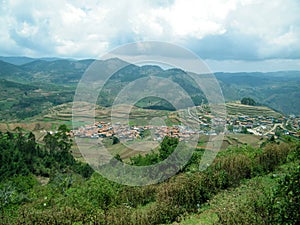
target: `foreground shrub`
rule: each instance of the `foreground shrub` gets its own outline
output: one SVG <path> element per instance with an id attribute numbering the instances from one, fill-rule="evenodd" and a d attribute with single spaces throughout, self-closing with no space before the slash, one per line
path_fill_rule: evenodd
<path id="1" fill-rule="evenodd" d="M 300 224 L 300 168 L 299 164 L 291 173 L 286 175 L 279 183 L 279 187 L 275 190 L 274 199 L 273 214 L 275 215 L 273 221 L 274 224 Z"/>
<path id="2" fill-rule="evenodd" d="M 286 162 L 288 154 L 289 154 L 291 146 L 285 143 L 280 143 L 282 144 L 270 144 L 265 147 L 262 154 L 261 154 L 257 157 L 256 158 L 256 162 L 259 166 L 260 167 L 254 168 L 254 171 L 255 175 L 261 173 L 271 172 L 272 171 L 279 165 Z"/>
<path id="3" fill-rule="evenodd" d="M 271 218 L 270 213 L 270 206 L 272 201 L 269 197 L 271 192 L 271 185 L 274 183 L 269 183 L 269 180 L 265 181 L 259 178 L 252 181 L 246 185 L 242 185 L 241 187 L 228 192 L 226 191 L 218 196 L 212 200 L 211 204 L 214 208 L 214 212 L 217 214 L 220 224 L 226 224 L 230 225 L 235 224 L 253 224 L 260 225 L 271 224 L 270 221 Z"/>

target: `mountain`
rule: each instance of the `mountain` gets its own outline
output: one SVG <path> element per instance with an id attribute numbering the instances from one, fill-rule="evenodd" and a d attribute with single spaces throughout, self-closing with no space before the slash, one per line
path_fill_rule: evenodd
<path id="1" fill-rule="evenodd" d="M 5 78 L 14 78 L 12 79 L 19 78 L 17 77 L 21 74 L 25 74 L 26 72 L 24 71 L 19 67 L 15 65 L 2 61 L 0 61 L 0 77 Z"/>
<path id="2" fill-rule="evenodd" d="M 50 61 L 48 62 L 52 61 L 59 60 L 59 58 L 52 57 L 38 58 L 22 57 L 14 57 L 12 56 L 8 57 L 0 56 L 0 60 L 11 64 L 17 65 L 21 65 L 32 62 L 37 60 Z"/>
<path id="3" fill-rule="evenodd" d="M 29 62 L 21 65 L 17 65 L 2 61 L 0 61 L 0 79 L 5 85 L 6 94 L 4 93 L 3 97 L 8 97 L 7 93 L 13 98 L 19 100 L 26 97 L 26 102 L 30 102 L 30 98 L 37 98 L 37 95 L 29 97 L 24 95 L 18 96 L 20 92 L 13 92 L 14 85 L 27 85 L 34 86 L 44 97 L 40 97 L 43 107 L 47 105 L 51 106 L 72 101 L 72 96 L 75 92 L 77 84 L 85 72 L 101 71 L 104 73 L 112 68 L 122 68 L 113 74 L 106 83 L 99 96 L 98 103 L 104 106 L 110 106 L 120 91 L 131 82 L 140 78 L 154 76 L 158 77 L 169 78 L 180 86 L 189 94 L 196 105 L 207 102 L 203 93 L 192 79 L 187 75 L 186 71 L 176 68 L 168 69 L 164 70 L 158 66 L 152 65 L 139 66 L 128 63 L 117 58 L 112 58 L 92 64 L 96 61 L 92 59 L 82 60 L 56 59 L 49 60 L 37 59 L 26 58 L 22 57 L 20 59 L 14 58 L 13 62 L 19 62 L 28 60 Z M 300 115 L 300 71 L 278 71 L 280 72 L 262 73 L 216 73 L 215 75 L 220 84 L 226 101 L 233 101 L 240 100 L 244 97 L 251 97 L 257 102 L 272 108 L 285 114 L 293 114 Z M 144 108 L 163 109 L 173 110 L 174 108 L 165 100 L 150 97 L 140 100 L 137 105 Z M 92 73 L 93 75 L 88 78 L 92 83 L 98 80 L 99 73 Z M 14 109 L 22 109 L 22 107 L 15 102 L 19 106 Z M 7 86 L 8 81 L 13 82 Z"/>
<path id="4" fill-rule="evenodd" d="M 15 65 L 8 62 L 2 61 L 0 59 L 0 79 L 6 79 L 12 81 L 17 81 L 22 83 L 23 82 L 27 82 L 31 81 L 32 76 L 19 65 Z"/>
<path id="5" fill-rule="evenodd" d="M 77 83 L 80 79 L 82 75 L 88 67 L 94 60 L 69 61 L 71 60 L 60 60 L 50 61 L 38 60 L 19 66 L 22 70 L 27 72 L 34 80 L 39 81 L 43 80 L 45 82 L 61 84 L 72 83 Z"/>
<path id="6" fill-rule="evenodd" d="M 151 77 L 159 77 L 168 78 L 172 81 L 180 86 L 188 93 L 190 97 L 193 101 L 195 105 L 199 105 L 203 102 L 207 102 L 205 97 L 202 91 L 197 85 L 194 80 L 189 77 L 185 71 L 178 69 L 172 69 L 164 70 L 157 66 L 138 66 L 130 64 L 124 67 L 111 76 L 111 77 L 106 83 L 100 93 L 99 104 L 106 106 L 111 106 L 115 98 L 122 89 L 131 82 L 141 78 Z M 176 110 L 170 103 L 165 100 L 155 97 L 151 96 L 144 99 L 140 99 L 137 105 L 143 108 L 153 109 Z"/>
<path id="7" fill-rule="evenodd" d="M 16 65 L 20 65 L 25 64 L 36 60 L 34 58 L 24 57 L 6 57 L 0 56 L 0 60 L 4 62 L 5 62 Z"/>
<path id="8" fill-rule="evenodd" d="M 252 97 L 255 101 L 268 106 L 278 111 L 282 112 L 286 114 L 300 114 L 300 71 L 278 71 L 280 72 L 260 73 L 216 73 L 215 76 L 219 80 L 224 96 L 227 101 L 235 100 L 239 100 L 245 97 Z"/>
<path id="9" fill-rule="evenodd" d="M 15 82 L 6 80 L 0 78 L 0 120 L 6 121 L 16 119 L 23 119 L 34 116 L 39 114 L 43 111 L 54 106 L 62 104 L 66 102 L 71 102 L 75 93 L 71 88 L 52 86 L 48 87 L 44 86 L 40 86 Z"/>
<path id="10" fill-rule="evenodd" d="M 60 84 L 77 83 L 80 79 L 82 75 L 88 67 L 94 60 L 80 60 L 76 61 L 68 60 L 59 60 L 49 61 L 38 59 L 22 65 L 15 65 L 0 60 L 0 78 L 2 78 L 13 81 L 17 81 L 26 83 L 33 82 L 37 82 L 53 84 Z"/>

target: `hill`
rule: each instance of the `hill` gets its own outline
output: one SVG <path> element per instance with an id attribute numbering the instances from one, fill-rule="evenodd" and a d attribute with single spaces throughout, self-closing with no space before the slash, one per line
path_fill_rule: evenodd
<path id="1" fill-rule="evenodd" d="M 12 82 L 16 85 L 30 85 L 35 87 L 45 93 L 51 93 L 52 99 L 47 98 L 40 101 L 48 103 L 46 108 L 63 103 L 71 102 L 72 98 L 71 94 L 75 92 L 77 84 L 86 70 L 94 61 L 93 59 L 81 60 L 55 59 L 28 59 L 20 58 L 19 60 L 28 61 L 26 64 L 19 65 L 17 58 L 8 58 L 2 57 L 1 59 L 6 61 L 15 62 L 15 64 L 0 61 L 0 79 Z M 300 115 L 300 71 L 280 71 L 282 72 L 262 73 L 216 73 L 215 75 L 220 84 L 222 90 L 226 101 L 229 102 L 240 100 L 245 97 L 251 97 L 257 102 L 285 114 L 291 114 Z M 103 61 L 98 61 L 98 69 L 104 69 L 114 65 L 121 65 L 123 68 L 115 73 L 111 77 L 106 83 L 98 99 L 98 104 L 105 106 L 111 106 L 115 98 L 118 94 L 120 90 L 136 79 L 154 76 L 159 77 L 168 78 L 182 87 L 191 97 L 195 105 L 199 105 L 207 102 L 206 98 L 203 93 L 193 80 L 188 77 L 186 72 L 175 68 L 166 70 L 154 65 L 139 66 L 130 64 L 119 59 L 115 58 Z M 143 108 L 169 110 L 174 110 L 173 106 L 169 103 L 162 99 L 150 97 L 151 98 L 141 99 L 136 105 Z M 4 83 L 7 93 L 2 96 L 4 102 L 5 98 L 24 99 L 25 96 L 18 91 L 14 92 L 12 83 L 9 87 L 4 81 Z M 11 118 L 16 119 L 20 118 L 12 113 Z M 26 101 L 30 102 L 30 96 L 26 96 Z M 92 79 L 97 80 L 97 73 Z M 19 107 L 18 111 L 26 108 Z M 53 94 L 56 94 L 56 100 Z"/>
<path id="2" fill-rule="evenodd" d="M 258 116 L 275 117 L 276 118 L 281 116 L 281 114 L 268 107 L 264 106 L 252 106 L 235 103 L 229 102 L 231 103 L 226 103 L 226 106 L 227 114 L 232 115 L 241 115 L 254 116 Z"/>
<path id="3" fill-rule="evenodd" d="M 19 81 L 21 82 L 26 80 L 28 76 L 28 74 L 20 68 L 20 67 L 6 62 L 0 61 L 0 79 L 2 78 L 11 80 L 15 81 Z"/>
<path id="4" fill-rule="evenodd" d="M 26 57 L 6 57 L 0 56 L 0 60 L 4 62 L 5 62 L 16 65 L 20 65 L 25 64 L 31 62 L 35 60 L 34 58 Z"/>
<path id="5" fill-rule="evenodd" d="M 195 149 L 191 159 L 176 175 L 162 182 L 145 186 L 127 186 L 109 180 L 97 173 L 94 173 L 88 165 L 74 159 L 70 153 L 72 142 L 66 134 L 66 127 L 61 126 L 57 133 L 47 134 L 42 143 L 37 143 L 33 133 L 0 133 L 0 140 L 3 148 L 0 159 L 0 209 L 1 217 L 0 224 L 132 224 L 245 224 L 282 224 L 299 224 L 300 220 L 299 211 L 299 204 L 300 194 L 298 184 L 300 180 L 299 153 L 299 141 L 286 140 L 283 144 L 267 141 L 263 147 L 256 148 L 245 145 L 237 147 L 230 147 L 218 154 L 212 164 L 204 171 L 199 170 L 199 163 L 205 152 L 200 149 Z M 130 175 L 123 171 L 111 171 L 111 176 L 117 176 L 121 179 L 131 179 Z M 173 147 L 170 139 L 166 143 L 159 146 L 160 154 Z M 134 161 L 128 162 L 131 166 L 146 165 L 141 156 Z M 152 178 L 152 173 L 140 174 L 141 180 L 146 177 Z M 111 162 L 115 163 L 121 158 L 113 158 Z M 166 170 L 160 169 L 159 175 L 164 174 Z"/>
<path id="6" fill-rule="evenodd" d="M 94 60 L 69 61 L 71 60 L 59 60 L 51 61 L 37 60 L 20 66 L 21 69 L 29 74 L 30 74 L 32 80 L 37 81 L 41 81 L 58 84 L 77 83 L 80 79 L 82 75 L 88 67 Z"/>
<path id="7" fill-rule="evenodd" d="M 48 85 L 38 85 L 27 83 L 20 83 L 0 78 L 0 121 L 9 121 L 19 119 L 23 119 L 30 118 L 34 116 L 38 115 L 47 109 L 53 106 L 62 104 L 66 102 L 71 102 L 74 96 L 74 92 L 72 88 L 60 87 Z"/>
<path id="8" fill-rule="evenodd" d="M 227 101 L 240 100 L 244 97 L 252 97 L 255 101 L 265 105 L 272 108 L 285 114 L 294 114 L 299 115 L 300 111 L 300 71 L 278 71 L 280 72 L 262 73 L 216 73 L 215 76 L 219 80 L 224 96 Z"/>
<path id="9" fill-rule="evenodd" d="M 52 57 L 36 58 L 25 57 L 17 56 L 7 56 L 9 57 L 0 56 L 0 60 L 8 63 L 13 64 L 19 66 L 17 65 L 22 65 L 28 63 L 38 60 L 49 61 L 49 62 L 57 60 L 59 60 L 59 58 Z"/>

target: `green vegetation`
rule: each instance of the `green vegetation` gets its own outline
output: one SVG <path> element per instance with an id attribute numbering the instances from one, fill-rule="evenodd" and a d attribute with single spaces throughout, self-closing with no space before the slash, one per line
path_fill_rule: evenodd
<path id="1" fill-rule="evenodd" d="M 95 60 L 81 60 L 77 61 L 67 60 L 52 60 L 48 61 L 31 59 L 23 62 L 29 62 L 22 65 L 17 64 L 15 65 L 0 61 L 1 72 L 0 73 L 0 116 L 2 120 L 22 120 L 27 118 L 31 118 L 42 113 L 55 106 L 66 103 L 72 102 L 75 91 L 78 83 L 85 71 Z M 264 73 L 217 73 L 216 77 L 220 83 L 226 101 L 234 101 L 242 99 L 245 96 L 249 96 L 261 103 L 286 114 L 293 114 L 298 115 L 300 111 L 299 96 L 300 83 L 298 70 L 288 72 Z M 101 62 L 104 69 L 112 65 L 119 65 L 123 68 L 116 72 L 108 81 L 101 92 L 99 93 L 98 104 L 105 107 L 111 106 L 115 98 L 121 89 L 136 79 L 152 76 L 167 78 L 179 85 L 186 91 L 193 101 L 195 105 L 200 105 L 207 102 L 204 94 L 186 72 L 179 69 L 172 69 L 164 70 L 157 66 L 140 66 L 131 65 L 118 59 L 112 59 Z M 136 106 L 143 108 L 161 110 L 174 110 L 174 106 L 163 99 L 148 96 L 148 97 L 137 102 Z M 247 104 L 253 105 L 253 101 L 248 102 Z M 91 77 L 92 81 L 98 77 Z"/>
<path id="2" fill-rule="evenodd" d="M 138 101 L 135 105 L 135 106 L 146 109 L 161 110 L 165 110 L 174 111 L 176 110 L 172 104 L 167 101 L 163 99 L 161 99 L 157 97 L 148 97 L 143 99 L 142 99 Z"/>
<path id="3" fill-rule="evenodd" d="M 144 156 L 143 156 L 139 154 L 136 156 L 131 157 L 130 160 L 132 165 L 141 166 L 146 166 L 150 165 L 155 164 L 166 159 L 167 157 L 173 153 L 178 144 L 178 140 L 177 138 L 173 138 L 166 136 L 163 140 L 160 146 L 158 153 L 153 152 L 149 153 Z"/>
<path id="4" fill-rule="evenodd" d="M 267 107 L 263 106 L 252 106 L 234 103 L 226 103 L 226 109 L 228 114 L 233 115 L 239 115 L 237 114 L 252 116 L 258 116 L 258 115 L 262 116 L 279 117 L 281 114 Z"/>
<path id="5" fill-rule="evenodd" d="M 204 171 L 199 171 L 199 165 L 203 156 L 207 137 L 202 137 L 189 162 L 174 176 L 163 182 L 143 187 L 131 187 L 118 184 L 108 180 L 92 170 L 90 166 L 83 162 L 79 152 L 68 135 L 69 131 L 66 125 L 58 126 L 63 123 L 71 124 L 71 104 L 78 81 L 93 60 L 70 61 L 66 60 L 24 60 L 29 63 L 21 65 L 14 65 L 0 61 L 0 106 L 1 130 L 9 130 L 0 134 L 0 224 L 128 224 L 266 224 L 300 224 L 299 206 L 300 160 L 300 143 L 297 137 L 285 136 L 284 129 L 278 126 L 274 132 L 278 139 L 272 136 L 267 140 L 246 134 L 226 136 L 221 150 L 212 164 Z M 256 73 L 216 74 L 224 93 L 226 100 L 241 100 L 244 105 L 232 103 L 225 104 L 229 115 L 260 115 L 277 118 L 281 114 L 264 106 L 258 106 L 253 99 L 280 111 L 287 113 L 299 114 L 299 71 L 273 73 Z M 107 68 L 111 63 L 126 66 L 111 77 L 100 94 L 96 111 L 96 120 L 106 120 L 112 110 L 101 106 L 110 106 L 121 89 L 131 82 L 142 77 L 154 76 L 168 78 L 180 85 L 191 97 L 195 105 L 200 105 L 208 113 L 205 97 L 193 80 L 189 79 L 186 72 L 179 69 L 164 70 L 155 66 L 134 66 L 117 59 L 112 59 L 102 62 Z M 137 166 L 144 166 L 161 162 L 171 155 L 178 144 L 178 139 L 166 137 L 158 147 L 150 153 L 136 152 L 124 147 L 117 137 L 105 140 L 109 151 L 115 155 L 115 159 Z M 162 118 L 167 125 L 180 124 L 172 105 L 165 100 L 155 97 L 147 97 L 138 102 L 129 115 L 130 125 L 144 125 L 154 117 Z M 40 133 L 41 129 L 54 130 L 50 133 Z M 149 130 L 140 135 L 146 138 L 150 136 Z M 82 105 L 82 112 L 89 110 L 89 106 Z M 203 116 L 209 123 L 212 118 Z M 292 128 L 293 124 L 289 123 L 285 127 Z M 233 126 L 228 126 L 228 130 L 234 130 Z M 245 95 L 252 97 L 242 99 Z M 138 140 L 136 144 L 143 144 Z"/>
<path id="6" fill-rule="evenodd" d="M 72 101 L 75 91 L 71 88 L 69 88 L 49 85 L 49 87 L 37 85 L 16 83 L 16 82 L 0 79 L 0 118 L 4 121 L 16 119 L 25 119 L 31 117 L 36 116 L 40 114 L 45 110 L 51 107 Z"/>
<path id="7" fill-rule="evenodd" d="M 216 224 L 240 224 L 246 222 L 250 224 L 280 224 L 284 221 L 293 224 L 299 223 L 299 193 L 298 186 L 299 182 L 300 142 L 293 140 L 280 143 L 268 143 L 262 148 L 255 148 L 250 146 L 232 147 L 220 152 L 212 165 L 206 170 L 201 172 L 196 169 L 204 152 L 202 149 L 195 151 L 189 163 L 175 176 L 162 183 L 143 187 L 130 187 L 117 184 L 106 179 L 95 173 L 86 172 L 85 164 L 76 162 L 70 153 L 71 142 L 66 134 L 67 129 L 62 125 L 57 133 L 47 135 L 44 139 L 44 144 L 40 145 L 35 142 L 33 134 L 13 133 L 1 134 L 1 164 L 9 168 L 1 167 L 2 180 L 0 184 L 1 220 L 0 224 L 160 224 L 184 221 L 183 224 L 191 224 L 201 221 L 206 221 Z M 158 153 L 135 157 L 136 165 L 148 165 L 153 157 L 155 161 L 165 159 L 177 145 L 178 139 L 167 138 L 162 142 Z M 46 184 L 41 184 L 45 178 L 50 179 Z M 190 220 L 186 217 L 191 214 Z"/>
<path id="8" fill-rule="evenodd" d="M 274 204 L 272 207 L 271 212 L 274 212 L 275 216 L 274 215 L 273 221 L 281 223 L 297 224 L 300 220 L 300 215 L 299 211 L 300 205 L 300 192 L 299 188 L 300 180 L 300 165 L 294 168 L 293 167 L 291 172 L 285 175 L 279 182 L 279 184 L 275 190 L 273 200 Z"/>
<path id="9" fill-rule="evenodd" d="M 260 103 L 285 114 L 292 114 L 299 115 L 300 108 L 299 99 L 299 90 L 300 86 L 299 71 L 278 71 L 280 72 L 260 73 L 246 73 L 242 72 L 238 73 L 216 73 L 215 75 L 220 83 L 226 101 L 237 101 L 242 99 L 243 97 L 248 96 Z"/>
<path id="10" fill-rule="evenodd" d="M 4 133 L 0 133 L 0 146 L 1 150 L 0 167 L 0 179 L 4 180 L 16 175 L 20 175 L 24 176 L 33 174 L 38 176 L 51 177 L 54 172 L 68 171 L 68 170 L 76 172 L 80 174 L 84 177 L 89 177 L 92 172 L 88 165 L 75 161 L 70 151 L 72 143 L 68 136 L 66 134 L 68 131 L 65 125 L 59 126 L 58 133 L 52 134 L 48 133 L 44 138 L 45 145 L 43 147 L 37 143 L 33 133 L 23 134 L 20 129 L 15 133 L 8 132 Z"/>
<path id="11" fill-rule="evenodd" d="M 241 104 L 247 105 L 254 106 L 257 104 L 252 98 L 246 97 L 248 98 L 244 97 L 241 101 Z"/>
<path id="12" fill-rule="evenodd" d="M 296 162 L 291 162 L 279 167 L 271 173 L 266 175 L 253 178 L 249 180 L 245 180 L 239 187 L 223 191 L 216 195 L 206 206 L 206 210 L 199 213 L 199 215 L 194 215 L 193 218 L 197 224 L 203 216 L 217 217 L 214 224 L 299 224 L 299 193 L 297 193 L 299 188 L 299 167 Z"/>

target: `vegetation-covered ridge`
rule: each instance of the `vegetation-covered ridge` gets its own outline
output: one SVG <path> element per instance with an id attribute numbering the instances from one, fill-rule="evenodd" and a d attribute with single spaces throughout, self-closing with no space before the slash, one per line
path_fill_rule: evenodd
<path id="1" fill-rule="evenodd" d="M 299 224 L 299 192 L 298 187 L 299 181 L 300 143 L 295 139 L 288 138 L 283 142 L 268 141 L 259 148 L 243 145 L 239 147 L 230 147 L 226 150 L 220 152 L 211 166 L 206 171 L 199 171 L 199 163 L 204 153 L 204 149 L 196 149 L 189 163 L 175 176 L 162 183 L 141 187 L 128 187 L 109 181 L 96 173 L 90 174 L 88 167 L 81 163 L 75 161 L 69 151 L 70 143 L 64 126 L 56 133 L 47 135 L 44 140 L 44 145 L 35 143 L 33 134 L 11 133 L 1 134 L 1 182 L 0 186 L 1 216 L 0 224 L 160 224 L 184 221 L 188 214 L 200 216 L 207 208 L 214 206 L 215 211 L 213 212 L 215 224 L 239 224 L 246 220 L 248 224 L 282 224 L 283 221 L 289 224 Z M 249 210 L 245 210 L 241 207 L 231 208 L 231 202 L 222 202 L 228 210 L 224 211 L 214 202 L 215 198 L 225 191 L 229 191 L 249 184 L 249 189 L 255 180 L 270 175 L 274 176 L 274 188 L 266 190 L 271 194 L 260 194 L 254 199 L 250 195 L 246 202 L 242 200 L 236 204 L 246 208 L 249 203 Z M 168 147 L 160 147 L 170 150 L 160 152 L 159 157 L 163 159 L 165 153 L 169 154 L 176 141 L 169 140 L 163 143 Z M 46 177 L 50 178 L 48 185 L 39 183 Z M 149 164 L 140 158 L 136 158 L 136 163 Z M 281 170 L 281 166 L 287 166 L 287 170 Z"/>
<path id="2" fill-rule="evenodd" d="M 87 178 L 91 175 L 92 169 L 86 164 L 76 161 L 72 155 L 71 152 L 72 141 L 67 134 L 69 131 L 65 125 L 61 125 L 56 133 L 47 133 L 44 138 L 44 144 L 37 143 L 35 136 L 32 132 L 28 133 L 23 133 L 21 129 L 17 129 L 16 133 L 9 132 L 3 133 L 0 132 L 0 147 L 1 151 L 0 166 L 0 179 L 4 180 L 14 176 L 23 175 L 21 176 L 33 175 L 47 177 L 51 177 L 56 173 L 62 171 L 72 171 L 78 173 Z"/>
<path id="3" fill-rule="evenodd" d="M 0 114 L 2 120 L 23 119 L 29 118 L 38 115 L 43 111 L 55 106 L 72 101 L 78 83 L 87 69 L 95 60 L 39 59 L 9 59 L 8 62 L 0 61 L 0 77 L 1 81 Z M 219 82 L 226 101 L 234 101 L 239 100 L 245 97 L 251 97 L 254 101 L 272 108 L 285 114 L 291 114 L 300 115 L 299 95 L 300 85 L 299 71 L 279 71 L 281 72 L 263 73 L 216 73 L 215 76 Z M 164 70 L 157 66 L 139 66 L 133 65 L 116 58 L 103 61 L 99 61 L 99 68 L 104 70 L 109 67 L 119 65 L 122 69 L 118 71 L 109 79 L 100 93 L 99 98 L 97 103 L 103 106 L 111 106 L 115 98 L 121 90 L 131 82 L 141 78 L 153 76 L 163 78 L 167 78 L 179 85 L 186 91 L 193 101 L 196 106 L 207 102 L 205 95 L 192 79 L 188 76 L 187 72 L 179 69 L 170 69 Z M 139 101 L 136 105 L 143 108 L 165 110 L 174 110 L 174 106 L 170 103 L 160 98 L 150 96 Z M 95 75 L 92 80 L 97 79 L 97 75 Z M 20 60 L 25 63 L 20 65 Z"/>

